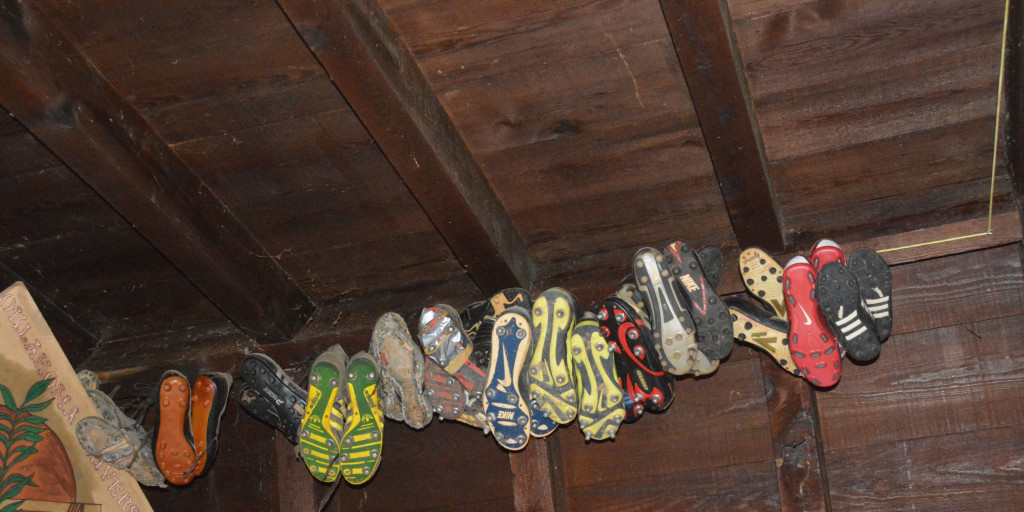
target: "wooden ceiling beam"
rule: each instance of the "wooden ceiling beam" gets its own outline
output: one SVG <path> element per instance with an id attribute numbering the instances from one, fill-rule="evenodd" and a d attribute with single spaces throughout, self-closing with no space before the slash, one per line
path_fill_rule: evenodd
<path id="1" fill-rule="evenodd" d="M 44 144 L 109 203 L 196 285 L 232 322 L 261 341 L 285 341 L 303 326 L 315 306 L 208 187 L 189 169 L 133 107 L 121 97 L 103 75 L 32 2 L 9 2 L 0 4 L 0 102 Z"/>
<path id="2" fill-rule="evenodd" d="M 1024 192 L 1024 2 L 1011 1 L 1009 7 L 1007 42 L 1005 66 L 1004 92 L 1006 113 L 1006 124 L 1002 132 L 1006 163 L 1012 179 L 1014 188 L 1019 198 Z"/>
<path id="3" fill-rule="evenodd" d="M 447 112 L 430 86 L 411 51 L 381 7 L 374 1 L 307 2 L 298 0 L 279 0 L 280 6 L 333 81 L 470 276 L 486 295 L 510 286 L 531 287 L 537 271 L 529 250 Z"/>
<path id="4" fill-rule="evenodd" d="M 783 220 L 777 199 L 774 194 L 759 129 L 743 72 L 738 47 L 729 25 L 730 16 L 724 0 L 661 0 L 661 5 L 723 195 L 737 241 L 742 248 L 754 245 L 779 253 L 785 249 Z"/>

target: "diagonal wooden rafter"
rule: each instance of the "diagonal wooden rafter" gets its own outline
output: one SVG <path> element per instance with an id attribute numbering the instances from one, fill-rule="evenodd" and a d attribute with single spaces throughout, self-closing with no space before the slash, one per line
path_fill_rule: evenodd
<path id="1" fill-rule="evenodd" d="M 410 50 L 377 2 L 346 0 L 314 3 L 297 0 L 279 0 L 279 5 L 377 143 L 467 272 L 486 295 L 509 286 L 531 287 L 537 268 L 527 247 L 448 114 L 427 81 Z"/>
<path id="2" fill-rule="evenodd" d="M 733 228 L 740 247 L 757 245 L 773 252 L 784 252 L 785 244 L 782 215 L 774 195 L 759 130 L 743 72 L 738 48 L 729 25 L 730 16 L 724 0 L 661 0 L 662 8 L 724 198 Z"/>
<path id="3" fill-rule="evenodd" d="M 245 228 L 180 159 L 131 105 L 126 102 L 75 45 L 31 2 L 0 1 L 0 103 L 19 119 L 33 134 L 121 214 L 209 298 L 235 324 L 261 341 L 285 341 L 303 326 L 315 307 L 310 300 L 272 259 Z"/>

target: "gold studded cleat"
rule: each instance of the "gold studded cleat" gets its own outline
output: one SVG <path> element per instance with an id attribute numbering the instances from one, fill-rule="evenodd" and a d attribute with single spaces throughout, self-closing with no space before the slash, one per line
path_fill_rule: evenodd
<path id="1" fill-rule="evenodd" d="M 561 288 L 553 288 L 544 292 L 533 303 L 532 322 L 535 341 L 531 351 L 528 368 L 530 398 L 536 402 L 542 414 L 560 424 L 568 424 L 577 416 L 577 400 L 574 383 L 573 366 L 568 363 L 567 352 L 568 337 L 575 325 L 577 307 L 575 298 L 567 291 Z"/>
<path id="2" fill-rule="evenodd" d="M 787 316 L 783 294 L 782 278 L 784 268 L 769 254 L 756 246 L 743 250 L 739 258 L 741 275 L 748 291 L 778 317 L 787 321 Z"/>
<path id="3" fill-rule="evenodd" d="M 802 375 L 792 357 L 789 345 L 789 324 L 766 310 L 740 297 L 733 296 L 725 299 L 726 303 L 730 308 L 733 320 L 734 335 L 737 341 L 751 346 L 766 353 L 776 361 L 785 370 L 797 376 Z"/>
<path id="4" fill-rule="evenodd" d="M 580 406 L 578 414 L 579 425 L 587 441 L 613 439 L 625 417 L 625 411 L 623 403 L 623 391 L 618 382 L 610 344 L 600 335 L 598 322 L 591 320 L 583 320 L 577 324 L 570 338 L 569 345 L 572 360 L 576 370 L 576 390 Z"/>
<path id="5" fill-rule="evenodd" d="M 696 359 L 698 350 L 693 320 L 675 285 L 664 255 L 653 248 L 641 248 L 634 257 L 633 268 L 637 286 L 650 316 L 650 326 L 656 350 L 663 368 L 670 373 L 677 375 L 683 375 L 689 372 Z"/>

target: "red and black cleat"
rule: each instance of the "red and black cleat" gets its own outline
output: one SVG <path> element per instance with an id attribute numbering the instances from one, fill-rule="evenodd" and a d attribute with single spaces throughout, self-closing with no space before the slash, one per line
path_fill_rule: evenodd
<path id="1" fill-rule="evenodd" d="M 787 312 L 790 323 L 790 349 L 795 362 L 805 378 L 817 387 L 824 388 L 831 387 L 839 381 L 841 374 L 841 355 L 836 339 L 819 308 L 815 295 L 816 270 L 805 257 L 797 256 L 790 260 L 783 271 L 783 290 Z"/>
<path id="2" fill-rule="evenodd" d="M 605 299 L 597 314 L 601 334 L 609 343 L 615 353 L 614 359 L 619 383 L 625 392 L 623 400 L 626 411 L 625 422 L 635 421 L 645 410 L 662 411 L 668 407 L 674 397 L 674 378 L 664 370 L 655 350 L 651 332 L 638 311 L 627 301 L 615 295 Z"/>

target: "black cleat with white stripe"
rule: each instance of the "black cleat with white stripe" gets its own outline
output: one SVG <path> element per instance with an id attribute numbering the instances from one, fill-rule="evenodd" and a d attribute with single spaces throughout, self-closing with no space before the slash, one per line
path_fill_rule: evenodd
<path id="1" fill-rule="evenodd" d="M 839 262 L 831 262 L 822 267 L 818 274 L 816 290 L 819 307 L 840 344 L 852 360 L 858 362 L 868 362 L 877 358 L 880 353 L 881 343 L 872 315 L 861 300 L 861 292 L 857 279 L 851 271 Z"/>
<path id="2" fill-rule="evenodd" d="M 859 248 L 850 255 L 847 261 L 847 267 L 856 278 L 859 286 L 863 305 L 871 314 L 879 336 L 883 342 L 888 338 L 892 330 L 892 314 L 891 310 L 892 278 L 887 265 L 878 253 L 868 248 Z"/>

